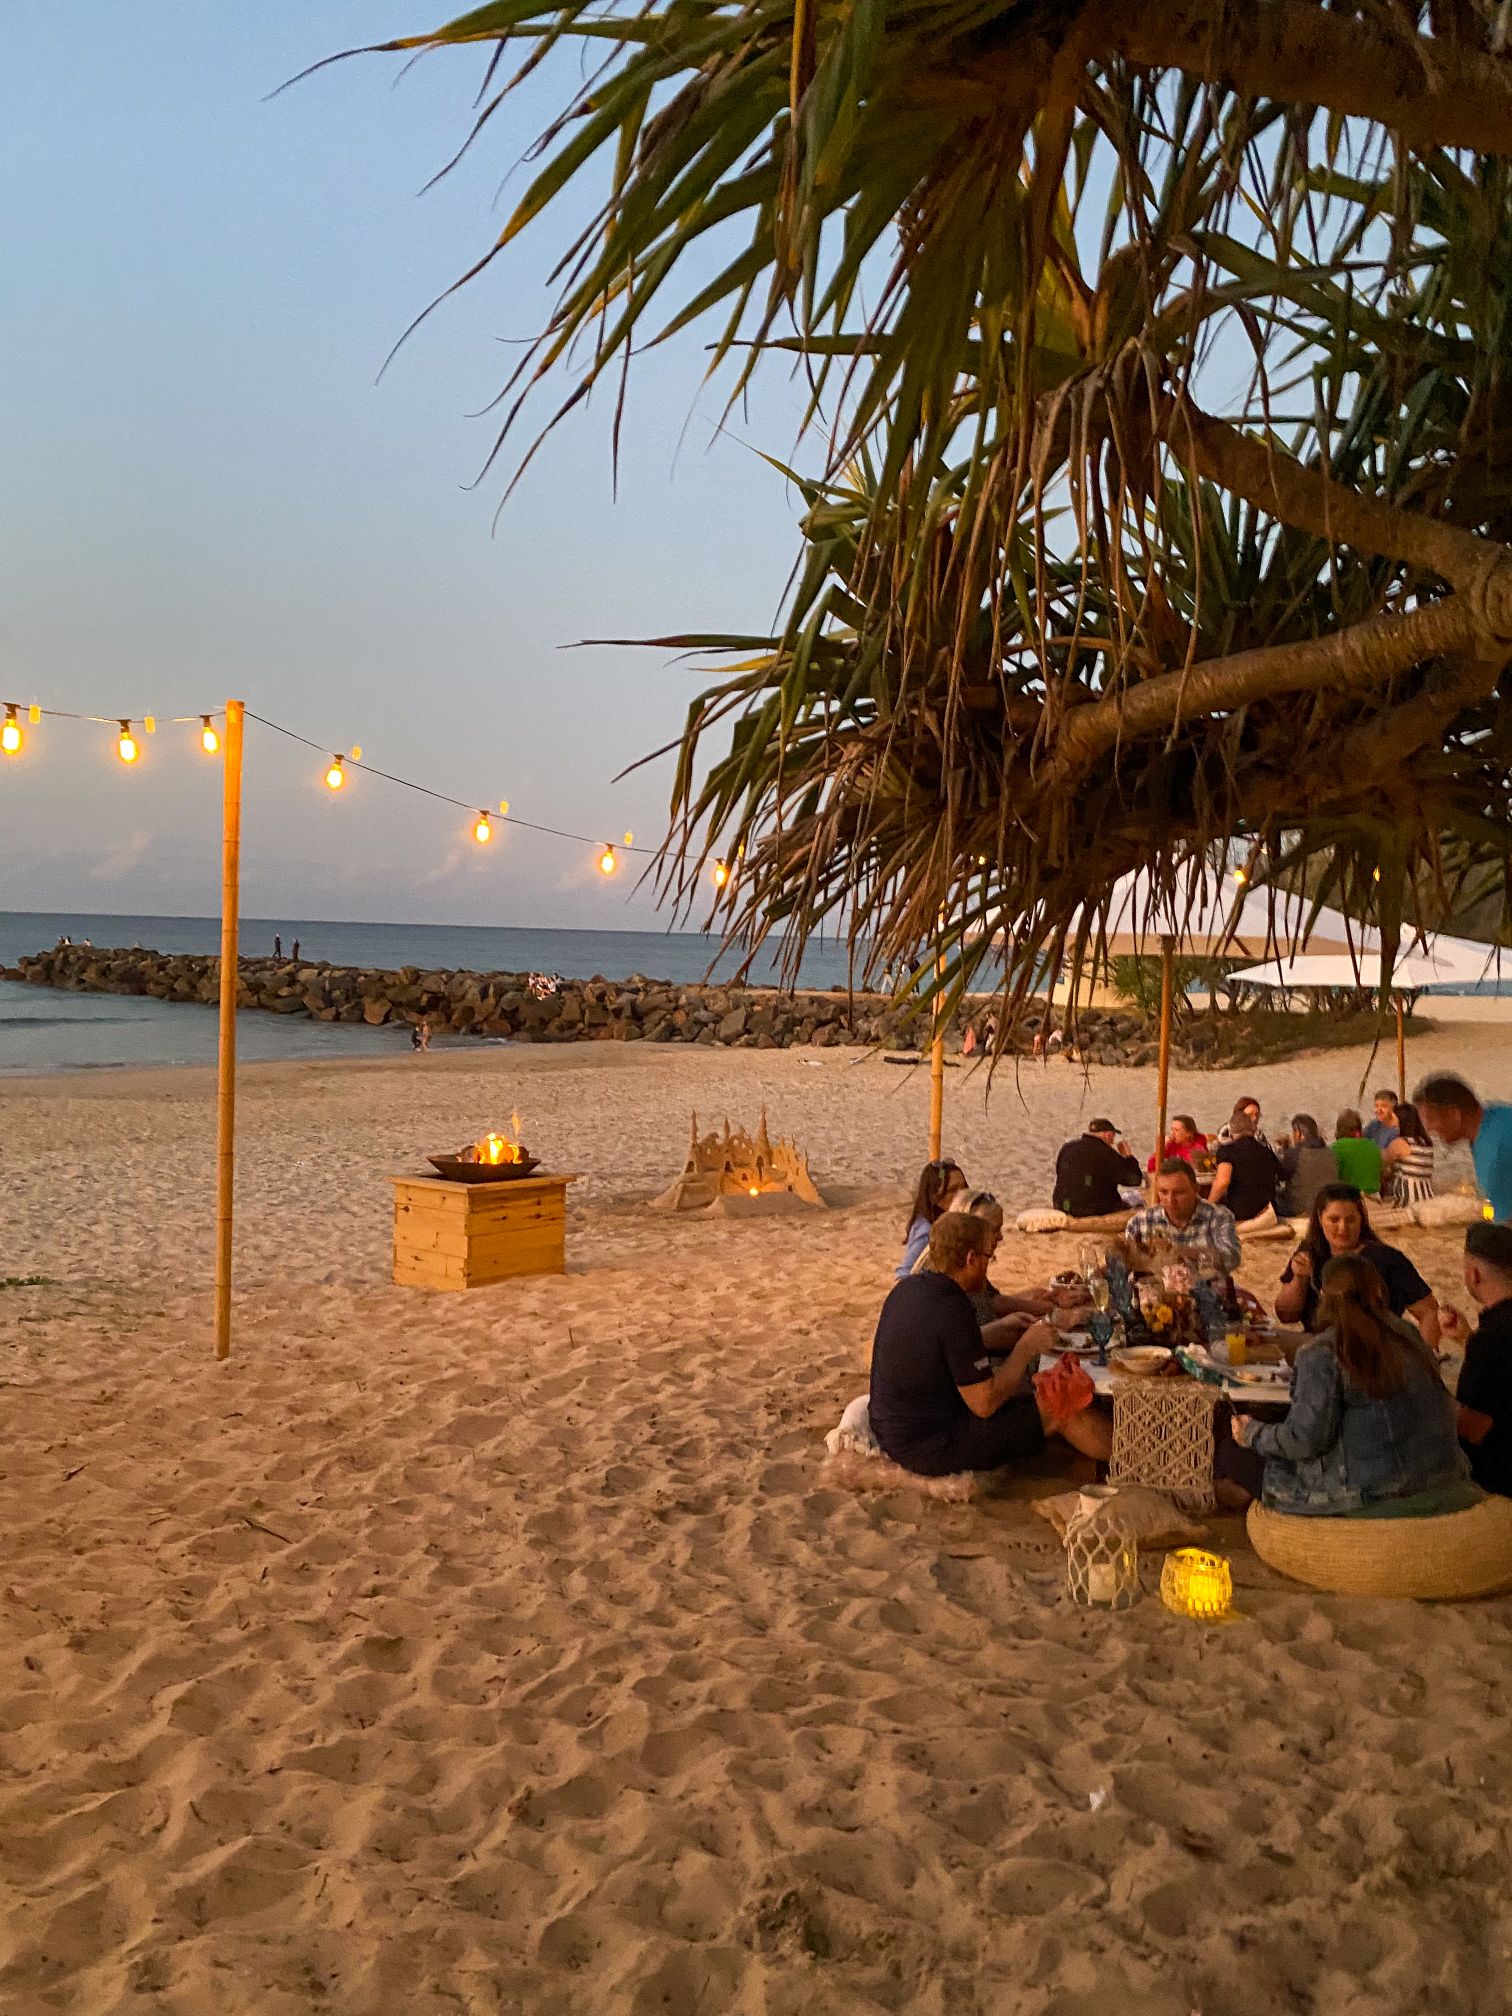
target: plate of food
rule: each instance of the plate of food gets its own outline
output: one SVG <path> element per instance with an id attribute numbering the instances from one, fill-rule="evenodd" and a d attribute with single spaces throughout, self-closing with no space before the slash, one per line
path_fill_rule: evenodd
<path id="1" fill-rule="evenodd" d="M 1230 1381 L 1248 1386 L 1265 1387 L 1286 1387 L 1289 1383 L 1289 1369 L 1283 1365 L 1246 1365 L 1228 1368 L 1227 1377 Z"/>
<path id="2" fill-rule="evenodd" d="M 1172 1362 L 1172 1353 L 1168 1348 L 1159 1346 L 1129 1346 L 1110 1352 L 1109 1363 L 1118 1372 L 1129 1376 L 1142 1377 L 1151 1376 L 1161 1371 Z"/>
<path id="3" fill-rule="evenodd" d="M 1059 1335 L 1055 1344 L 1048 1355 L 1069 1354 L 1084 1356 L 1094 1354 L 1097 1347 L 1086 1331 L 1072 1330 Z"/>

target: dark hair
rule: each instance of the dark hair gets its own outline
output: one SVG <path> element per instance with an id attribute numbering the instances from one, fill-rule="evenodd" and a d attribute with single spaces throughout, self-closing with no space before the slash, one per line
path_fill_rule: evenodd
<path id="1" fill-rule="evenodd" d="M 1191 1136 L 1196 1137 L 1201 1133 L 1196 1121 L 1192 1116 L 1184 1114 L 1177 1114 L 1172 1116 L 1171 1125 L 1181 1124 Z"/>
<path id="2" fill-rule="evenodd" d="M 948 1274 L 957 1272 L 972 1254 L 986 1257 L 991 1241 L 991 1229 L 982 1218 L 963 1212 L 948 1212 L 936 1219 L 931 1230 L 927 1257 L 933 1271 Z"/>
<path id="3" fill-rule="evenodd" d="M 1157 1177 L 1176 1175 L 1185 1177 L 1197 1188 L 1197 1178 L 1189 1161 L 1180 1157 L 1172 1157 L 1161 1162 L 1157 1171 Z"/>
<path id="4" fill-rule="evenodd" d="M 1401 1137 L 1411 1143 L 1418 1145 L 1431 1145 L 1431 1139 L 1414 1104 L 1404 1102 L 1395 1107 L 1396 1123 Z"/>
<path id="5" fill-rule="evenodd" d="M 947 1157 L 925 1164 L 920 1174 L 905 1227 L 905 1240 L 915 1223 L 921 1218 L 932 1226 L 945 1210 L 946 1193 L 952 1175 L 963 1175 L 958 1164 Z"/>
<path id="6" fill-rule="evenodd" d="M 1389 1089 L 1381 1089 L 1372 1094 L 1373 1102 L 1385 1102 L 1395 1110 L 1398 1104 L 1398 1098 L 1396 1093 Z"/>
<path id="7" fill-rule="evenodd" d="M 1479 1261 L 1507 1277 L 1512 1278 L 1512 1224 L 1482 1220 L 1471 1224 L 1466 1230 L 1465 1243 L 1466 1255 Z"/>
<path id="8" fill-rule="evenodd" d="M 1315 1280 L 1330 1261 L 1331 1250 L 1321 1226 L 1321 1213 L 1331 1203 L 1350 1203 L 1360 1214 L 1362 1243 L 1375 1238 L 1362 1194 L 1355 1186 L 1339 1182 L 1322 1185 L 1315 1197 L 1301 1244 L 1311 1259 Z"/>
<path id="9" fill-rule="evenodd" d="M 1303 1135 L 1305 1143 L 1309 1145 L 1323 1145 L 1320 1129 L 1315 1118 L 1309 1114 L 1298 1114 L 1293 1116 L 1292 1127 Z"/>
<path id="10" fill-rule="evenodd" d="M 1415 1348 L 1405 1333 L 1407 1327 L 1392 1324 L 1384 1281 L 1375 1267 L 1363 1256 L 1351 1255 L 1330 1260 L 1323 1270 L 1320 1285 L 1318 1323 L 1351 1387 L 1367 1398 L 1381 1398 L 1401 1392 L 1407 1384 L 1409 1354 L 1432 1368 L 1436 1384 L 1439 1377 L 1425 1340 Z"/>
<path id="11" fill-rule="evenodd" d="M 1413 1103 L 1420 1106 L 1424 1104 L 1468 1114 L 1477 1113 L 1482 1110 L 1479 1099 L 1465 1080 L 1454 1073 L 1432 1073 L 1419 1082 L 1413 1092 Z"/>
<path id="12" fill-rule="evenodd" d="M 1359 1112 L 1354 1109 L 1342 1109 L 1336 1118 L 1335 1133 L 1336 1138 L 1352 1138 L 1362 1135 L 1362 1121 Z"/>
<path id="13" fill-rule="evenodd" d="M 1254 1107 L 1257 1113 L 1261 1110 L 1261 1102 L 1251 1095 L 1243 1095 L 1235 1099 L 1233 1108 L 1236 1112 L 1243 1108 Z"/>

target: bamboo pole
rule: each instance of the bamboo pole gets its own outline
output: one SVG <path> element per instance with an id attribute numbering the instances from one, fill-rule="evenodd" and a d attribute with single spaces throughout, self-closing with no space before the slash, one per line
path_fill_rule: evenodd
<path id="1" fill-rule="evenodd" d="M 1397 1087 L 1399 1100 L 1405 1103 L 1407 1094 L 1404 1012 L 1402 995 L 1398 994 L 1394 998 L 1396 1025 L 1397 1067 Z"/>
<path id="2" fill-rule="evenodd" d="M 931 1059 L 931 1076 L 929 1160 L 938 1161 L 942 1157 L 944 1074 L 944 1023 L 941 1011 L 941 994 L 937 991 L 934 1001 L 933 1020 L 934 1030 Z M 942 954 L 937 956 L 936 969 L 937 980 L 943 980 L 945 962 Z"/>
<path id="3" fill-rule="evenodd" d="M 215 1314 L 215 1351 L 218 1361 L 227 1359 L 231 1348 L 236 1039 L 236 1013 L 239 977 L 239 883 L 244 702 L 229 699 L 226 704 L 223 790 L 222 883 L 218 1072 Z"/>
<path id="4" fill-rule="evenodd" d="M 1155 1162 L 1157 1170 L 1163 1157 L 1168 1130 L 1167 1118 L 1175 938 L 1164 934 L 1161 939 L 1161 998 L 1158 1070 L 1157 1123 L 1155 1150 Z"/>

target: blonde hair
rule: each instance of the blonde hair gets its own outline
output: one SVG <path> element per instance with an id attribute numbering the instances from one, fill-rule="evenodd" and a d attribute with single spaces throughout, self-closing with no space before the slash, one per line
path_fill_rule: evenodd
<path id="1" fill-rule="evenodd" d="M 951 1199 L 947 1209 L 951 1212 L 968 1214 L 982 1220 L 995 1230 L 1001 1231 L 1005 1221 L 1004 1207 L 994 1194 L 985 1190 L 970 1190 L 956 1193 Z"/>

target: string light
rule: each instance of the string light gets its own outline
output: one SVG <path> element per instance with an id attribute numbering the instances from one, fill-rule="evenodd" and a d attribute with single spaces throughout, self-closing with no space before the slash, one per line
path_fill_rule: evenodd
<path id="1" fill-rule="evenodd" d="M 1243 886 L 1248 883 L 1248 873 L 1242 868 L 1236 868 L 1233 872 L 1233 878 L 1238 885 Z"/>
<path id="2" fill-rule="evenodd" d="M 212 724 L 210 714 L 201 716 L 202 724 L 200 742 L 205 753 L 213 755 L 220 749 L 219 735 Z"/>
<path id="3" fill-rule="evenodd" d="M 333 757 L 331 763 L 324 776 L 324 781 L 328 789 L 334 792 L 342 789 L 346 781 L 344 769 L 344 757 L 338 754 Z"/>
<path id="4" fill-rule="evenodd" d="M 24 737 L 17 718 L 17 707 L 7 703 L 4 723 L 0 730 L 0 751 L 9 756 L 14 756 L 20 753 L 23 746 Z"/>
<path id="5" fill-rule="evenodd" d="M 722 889 L 726 887 L 730 878 L 730 871 L 728 865 L 723 861 L 718 861 L 713 865 L 712 878 L 716 889 Z"/>
<path id="6" fill-rule="evenodd" d="M 492 828 L 486 811 L 480 810 L 475 824 L 473 828 L 473 837 L 477 843 L 481 845 L 490 842 L 492 835 Z"/>
<path id="7" fill-rule="evenodd" d="M 598 861 L 598 866 L 600 873 L 607 877 L 612 875 L 616 872 L 618 864 L 613 843 L 605 843 Z"/>
<path id="8" fill-rule="evenodd" d="M 128 765 L 135 763 L 139 755 L 139 746 L 131 731 L 131 723 L 129 719 L 121 718 L 116 752 L 121 762 Z"/>

